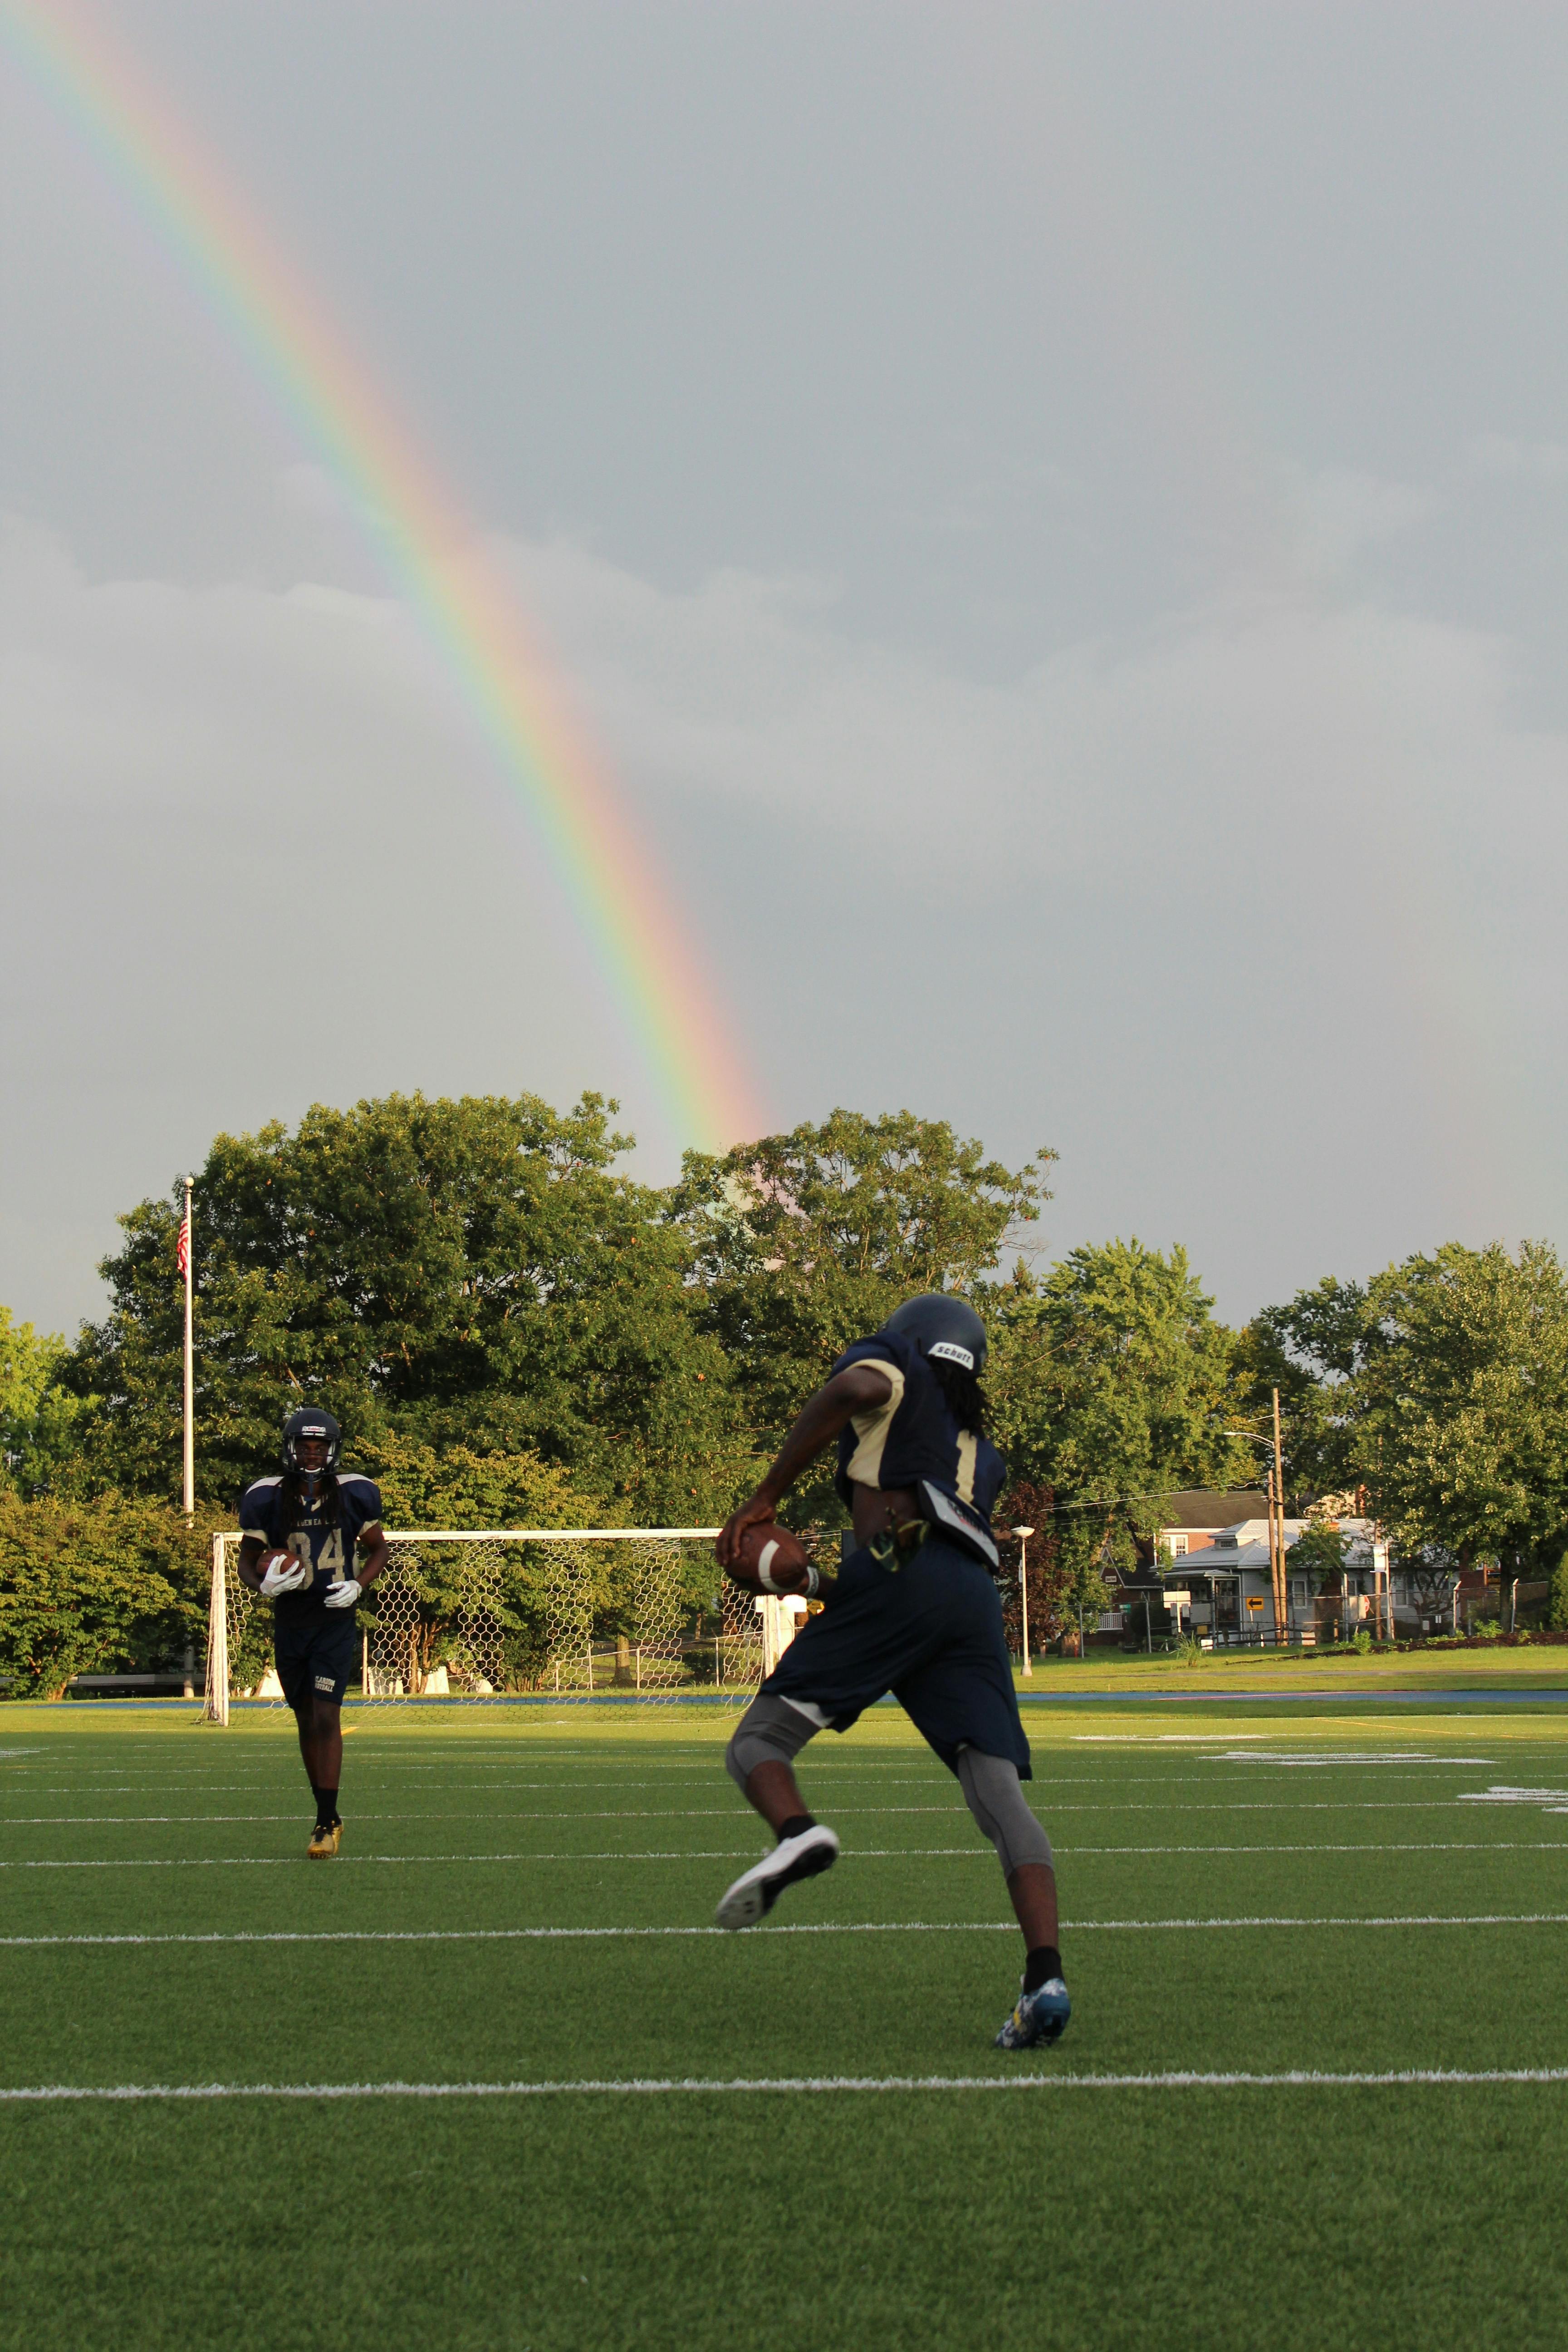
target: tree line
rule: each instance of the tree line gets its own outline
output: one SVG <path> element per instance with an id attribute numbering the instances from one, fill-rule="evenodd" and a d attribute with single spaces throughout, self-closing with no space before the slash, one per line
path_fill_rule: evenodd
<path id="1" fill-rule="evenodd" d="M 85 1644 L 101 1660 L 167 1654 L 202 1618 L 205 1538 L 273 1456 L 283 1412 L 304 1399 L 329 1404 L 345 1426 L 348 1455 L 382 1483 L 389 1518 L 405 1524 L 698 1524 L 721 1519 L 839 1351 L 917 1289 L 972 1294 L 992 1332 L 987 1391 L 1016 1486 L 1001 1517 L 1037 1526 L 1031 1614 L 1096 1605 L 1103 1566 L 1144 1546 L 1172 1491 L 1254 1486 L 1272 1392 L 1281 1392 L 1289 1506 L 1355 1488 L 1408 1559 L 1505 1562 L 1514 1575 L 1551 1574 L 1568 1543 L 1568 1286 L 1550 1245 L 1445 1246 L 1358 1282 L 1330 1278 L 1233 1330 L 1218 1321 L 1185 1253 L 1121 1240 L 1080 1247 L 1043 1270 L 1033 1248 L 1053 1151 L 1010 1169 L 943 1121 L 843 1111 L 720 1155 L 689 1153 L 674 1184 L 651 1188 L 628 1172 L 615 1103 L 591 1094 L 563 1114 L 538 1098 L 389 1097 L 215 1140 L 195 1182 L 196 1529 L 179 1518 L 183 1298 L 174 1256 L 181 1199 L 145 1200 L 121 1216 L 122 1244 L 102 1265 L 109 1310 L 68 1342 L 0 1318 L 0 1667 L 17 1687 L 56 1686 Z M 832 1527 L 843 1517 L 826 1470 L 791 1500 L 798 1522 Z M 81 1634 L 68 1562 L 105 1591 L 102 1636 Z"/>

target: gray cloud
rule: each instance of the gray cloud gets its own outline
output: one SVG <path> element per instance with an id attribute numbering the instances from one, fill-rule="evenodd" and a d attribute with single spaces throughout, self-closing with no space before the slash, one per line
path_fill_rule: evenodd
<path id="1" fill-rule="evenodd" d="M 822 589 L 728 572 L 676 593 L 561 541 L 500 550 L 618 761 L 640 824 L 662 846 L 779 1118 L 818 1114 L 836 1099 L 943 1110 L 1016 1153 L 1048 1139 L 1067 1151 L 1051 1239 L 1122 1226 L 1191 1241 L 1233 1299 L 1484 1218 L 1534 1226 L 1561 1212 L 1556 1130 L 1535 1090 L 1560 1049 L 1566 958 L 1553 940 L 1565 743 L 1512 722 L 1506 649 L 1477 635 L 1363 605 L 1339 609 L 1263 588 L 1128 638 L 1071 647 L 1005 688 L 846 637 Z M 88 1220 L 161 1182 L 216 1129 L 392 1086 L 533 1086 L 563 1100 L 586 1082 L 622 1091 L 646 1133 L 653 1112 L 579 945 L 551 913 L 554 886 L 400 608 L 352 592 L 89 583 L 47 533 L 15 528 L 4 545 L 11 1086 L 52 1106 L 12 1139 L 5 1277 L 22 1304 L 58 1316 L 88 1303 L 79 1252 Z"/>
<path id="2" fill-rule="evenodd" d="M 1119 1230 L 1187 1242 L 1229 1311 L 1457 1233 L 1563 1233 L 1564 534 L 1563 142 L 1568 35 L 1548 19 L 1428 12 L 1417 43 L 1397 12 L 1261 12 L 1213 5 L 798 11 L 605 5 L 210 11 L 183 0 L 124 0 L 116 26 L 216 145 L 468 497 L 613 760 L 779 1120 L 908 1101 L 1017 1155 L 1047 1139 L 1064 1150 L 1047 1248 Z M 619 1090 L 657 1176 L 673 1164 L 654 1102 L 539 852 L 316 450 L 300 444 L 135 212 L 102 184 L 34 90 L 0 76 L 0 499 L 15 515 L 0 546 L 5 1141 L 0 1297 L 54 1324 L 91 1307 L 114 1213 L 198 1156 L 214 1130 L 396 1086 Z"/>

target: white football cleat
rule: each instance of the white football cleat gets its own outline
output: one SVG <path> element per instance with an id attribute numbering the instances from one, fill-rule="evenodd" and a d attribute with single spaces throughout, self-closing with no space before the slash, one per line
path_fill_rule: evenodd
<path id="1" fill-rule="evenodd" d="M 735 1930 L 754 1927 L 769 1912 L 785 1887 L 829 1869 L 839 1856 L 840 1847 L 836 1832 L 819 1823 L 781 1843 L 730 1886 L 716 1910 L 716 1924 L 722 1928 Z"/>

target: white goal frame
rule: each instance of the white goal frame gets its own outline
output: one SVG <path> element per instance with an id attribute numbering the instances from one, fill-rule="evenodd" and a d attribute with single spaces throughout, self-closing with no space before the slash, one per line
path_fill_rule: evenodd
<path id="1" fill-rule="evenodd" d="M 647 1543 L 661 1541 L 713 1540 L 721 1531 L 718 1528 L 549 1528 L 384 1530 L 388 1545 Z M 228 1660 L 229 1552 L 245 1539 L 238 1529 L 216 1533 L 213 1538 L 207 1652 L 203 1721 L 227 1727 L 231 1696 Z M 783 1643 L 778 1637 L 784 1630 L 765 1621 L 758 1635 L 770 1666 Z M 745 1599 L 733 1587 L 724 1587 L 726 1601 L 732 1591 L 740 1602 Z"/>

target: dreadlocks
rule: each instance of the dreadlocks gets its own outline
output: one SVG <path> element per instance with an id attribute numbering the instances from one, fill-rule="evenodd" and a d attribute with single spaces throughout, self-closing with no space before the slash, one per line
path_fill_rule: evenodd
<path id="1" fill-rule="evenodd" d="M 988 1433 L 989 1406 L 977 1375 L 948 1359 L 929 1358 L 929 1365 L 960 1430 L 980 1436 Z"/>

